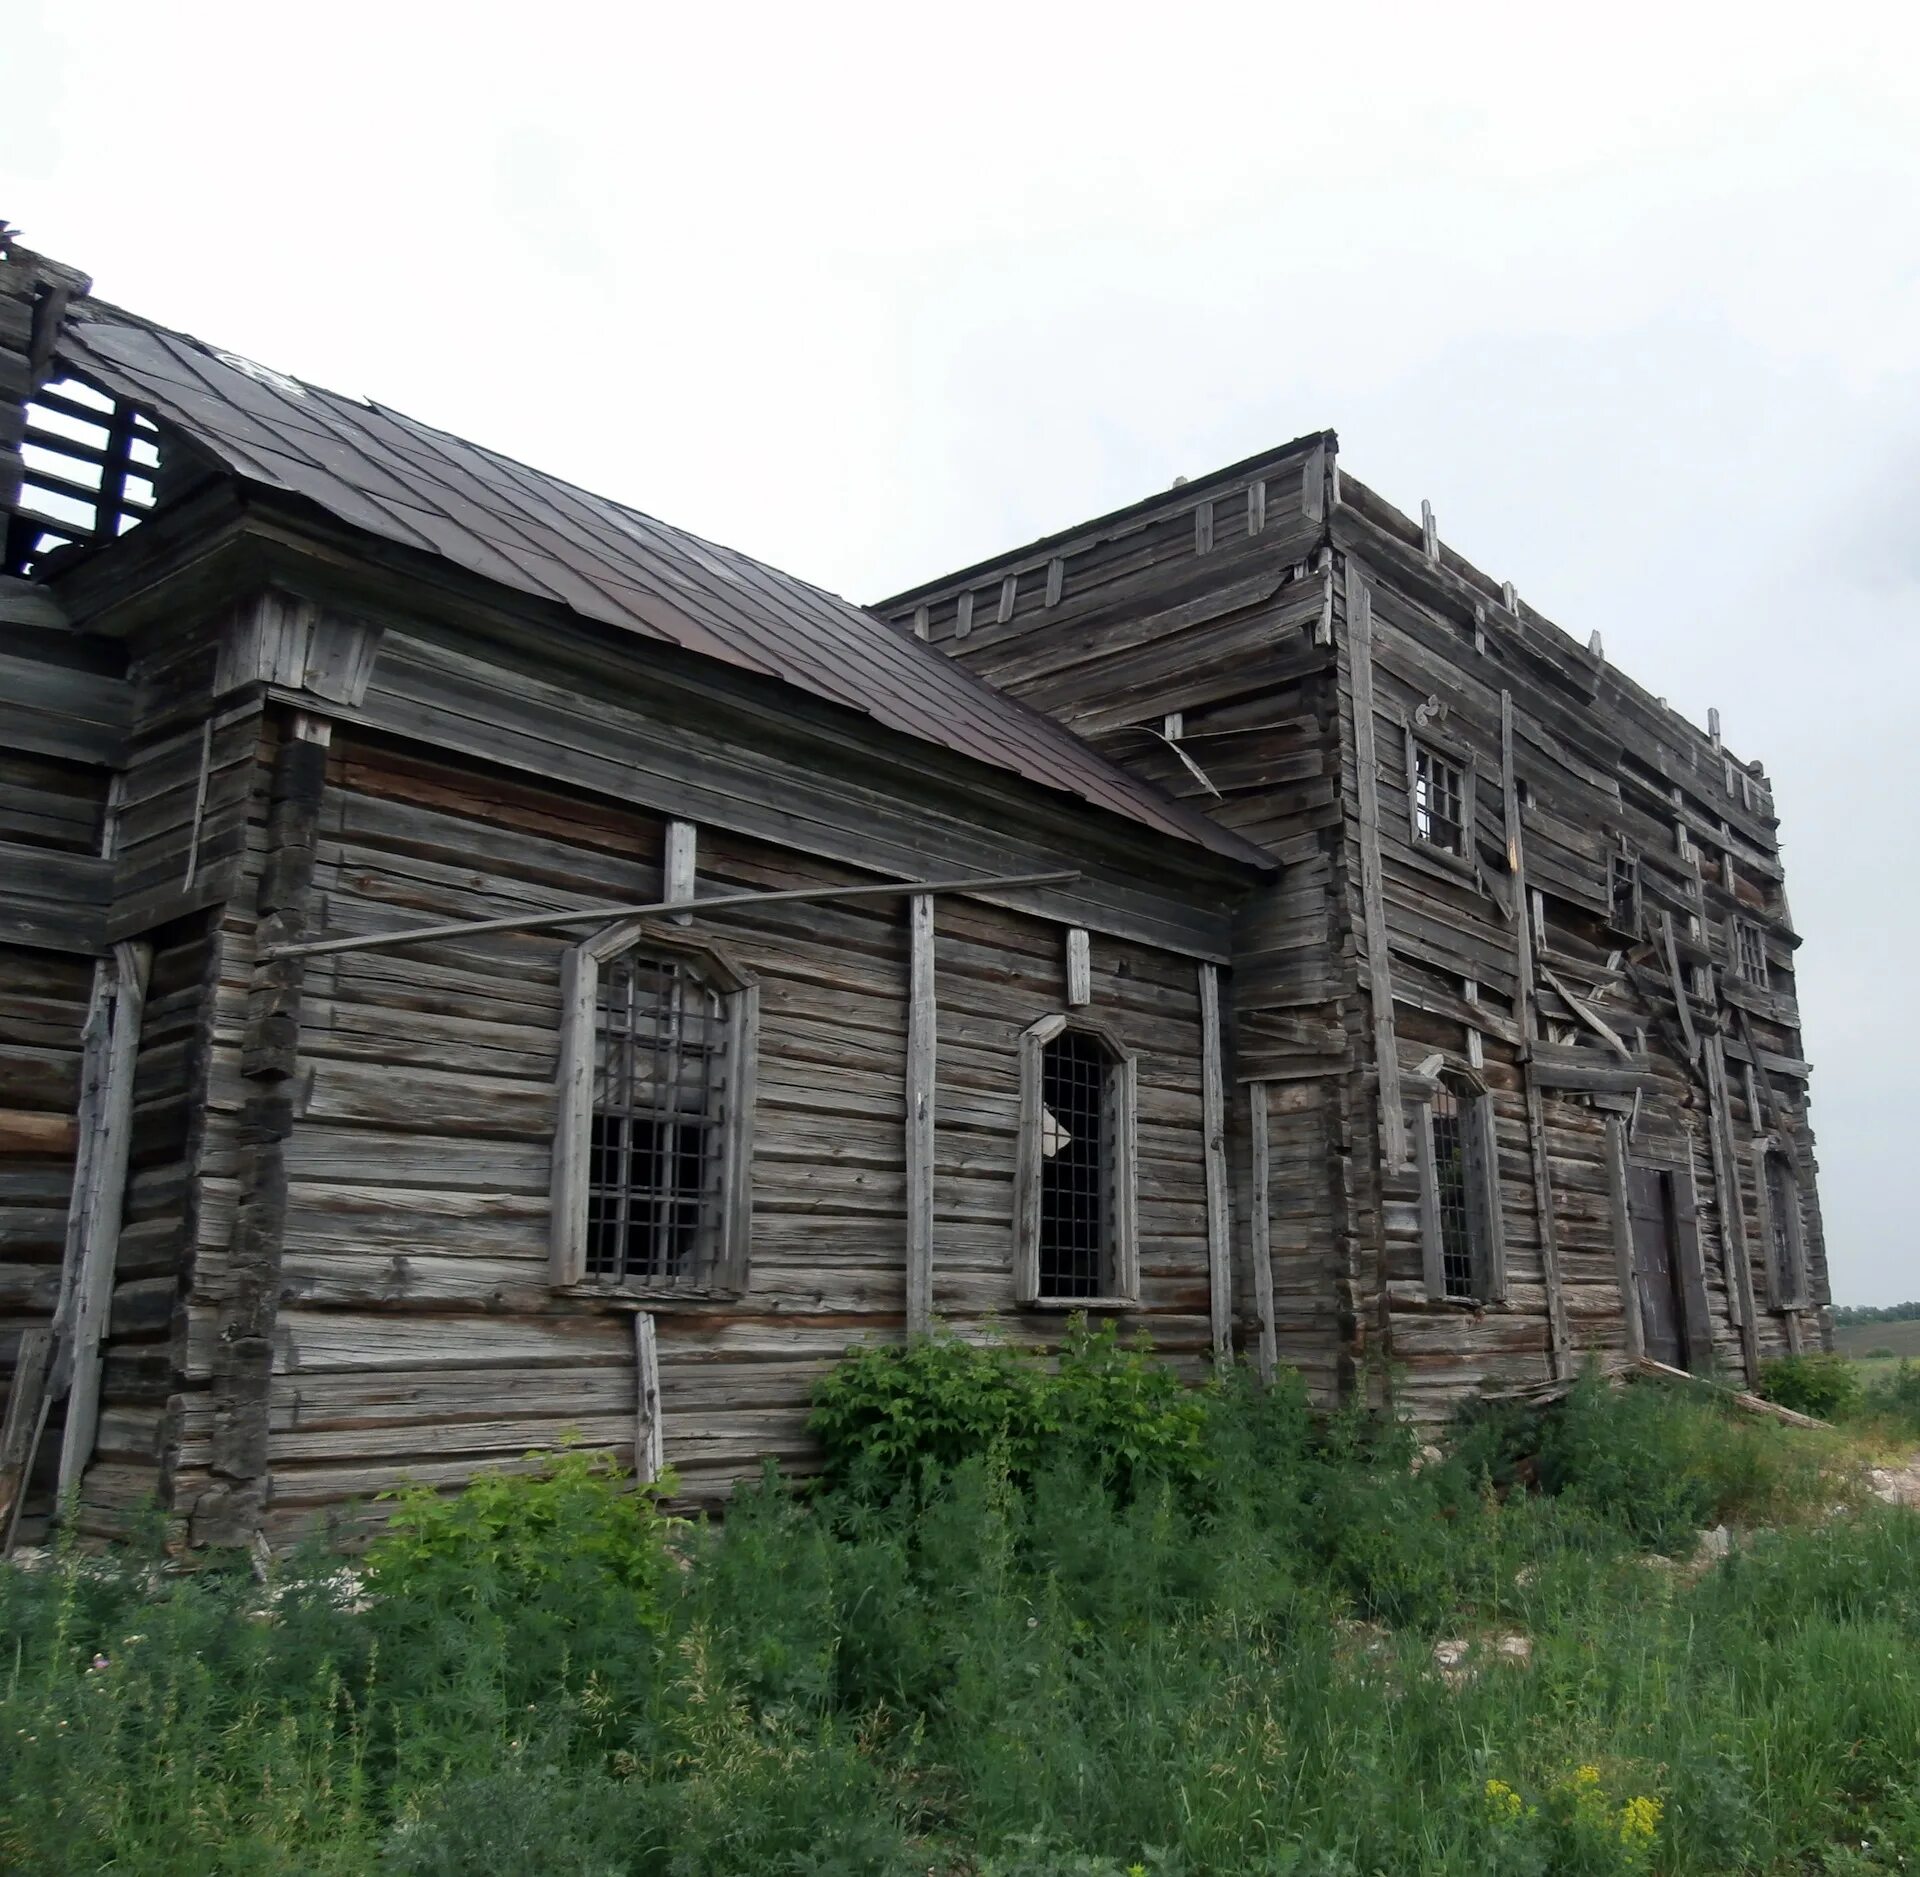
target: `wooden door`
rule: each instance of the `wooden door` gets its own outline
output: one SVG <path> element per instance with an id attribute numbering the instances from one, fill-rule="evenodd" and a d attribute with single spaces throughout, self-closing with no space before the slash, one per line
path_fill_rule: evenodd
<path id="1" fill-rule="evenodd" d="M 1629 1167 L 1629 1191 L 1635 1276 L 1646 1355 L 1676 1368 L 1686 1368 L 1687 1351 L 1673 1228 L 1672 1174 L 1655 1167 L 1636 1165 Z"/>

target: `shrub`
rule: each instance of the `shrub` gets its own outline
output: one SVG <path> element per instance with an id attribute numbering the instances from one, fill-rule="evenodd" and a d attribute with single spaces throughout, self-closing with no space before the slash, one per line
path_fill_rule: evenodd
<path id="1" fill-rule="evenodd" d="M 1766 1399 L 1794 1411 L 1829 1421 L 1845 1420 L 1855 1414 L 1862 1404 L 1863 1390 L 1859 1374 L 1849 1359 L 1835 1354 L 1815 1353 L 1782 1357 L 1763 1364 L 1757 1390 Z"/>
<path id="2" fill-rule="evenodd" d="M 900 1345 L 865 1345 L 853 1350 L 815 1387 L 809 1427 L 823 1448 L 825 1483 L 869 1498 L 888 1499 L 905 1490 L 923 1495 L 964 1461 L 995 1451 L 1023 1478 L 1032 1466 L 1041 1419 L 1041 1375 L 1000 1343 L 973 1344 L 949 1334 L 935 1334 Z"/>

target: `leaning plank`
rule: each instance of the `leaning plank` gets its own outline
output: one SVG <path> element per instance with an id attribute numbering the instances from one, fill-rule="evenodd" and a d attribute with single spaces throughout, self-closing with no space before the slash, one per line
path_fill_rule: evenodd
<path id="1" fill-rule="evenodd" d="M 52 1330 L 37 1326 L 24 1332 L 18 1345 L 4 1421 L 0 1423 L 0 1558 L 10 1553 L 18 1516 L 46 1420 L 48 1372 L 53 1348 Z"/>
<path id="2" fill-rule="evenodd" d="M 88 1190 L 80 1206 L 85 1224 L 71 1297 L 71 1364 L 58 1476 L 58 1494 L 63 1505 L 78 1488 L 82 1472 L 91 1456 L 98 1419 L 104 1340 L 107 1333 L 131 1145 L 134 1073 L 152 949 L 144 942 L 116 945 L 109 1008 L 110 1031 L 92 1153 L 86 1155 Z"/>
<path id="3" fill-rule="evenodd" d="M 1534 980 L 1534 935 L 1518 789 L 1512 692 L 1501 690 L 1501 745 L 1503 816 L 1513 888 L 1516 975 L 1515 1012 L 1524 1040 L 1522 1074 L 1543 1284 L 1547 1304 L 1549 1371 L 1556 1376 L 1565 1373 L 1569 1333 L 1560 1273 L 1556 1223 L 1540 1083 L 1533 1057 L 1538 1028 Z"/>
<path id="4" fill-rule="evenodd" d="M 906 1313 L 908 1334 L 923 1334 L 933 1327 L 933 1264 L 936 1058 L 937 1013 L 935 988 L 934 897 L 920 893 L 910 900 L 910 971 L 906 1076 Z"/>
<path id="5" fill-rule="evenodd" d="M 1758 1379 L 1760 1365 L 1756 1301 L 1746 1227 L 1745 1209 L 1734 1142 L 1724 1056 L 1718 1035 L 1709 1039 L 1703 1053 L 1709 1108 L 1709 1128 L 1722 1239 L 1722 1253 L 1734 1301 L 1738 1311 L 1744 1369 L 1749 1383 Z"/>
<path id="6" fill-rule="evenodd" d="M 1641 1372 L 1710 1389 L 1744 1411 L 1776 1420 L 1788 1425 L 1808 1429 L 1828 1428 L 1830 1423 L 1786 1408 L 1747 1391 L 1731 1389 L 1706 1377 L 1694 1375 L 1642 1355 L 1632 1364 Z"/>

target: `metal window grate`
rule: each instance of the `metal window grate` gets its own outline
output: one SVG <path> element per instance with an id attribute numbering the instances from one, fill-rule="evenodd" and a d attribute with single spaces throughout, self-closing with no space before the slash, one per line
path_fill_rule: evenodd
<path id="1" fill-rule="evenodd" d="M 1456 855 L 1465 853 L 1464 798 L 1464 778 L 1462 770 L 1423 747 L 1415 750 L 1414 814 L 1416 830 L 1422 840 Z"/>
<path id="2" fill-rule="evenodd" d="M 1041 1165 L 1038 1265 L 1041 1293 L 1053 1297 L 1096 1297 L 1104 1294 L 1108 1213 L 1108 1174 L 1107 1085 L 1112 1065 L 1099 1041 L 1083 1032 L 1066 1031 L 1045 1045 L 1042 1052 Z"/>
<path id="3" fill-rule="evenodd" d="M 712 1263 L 719 1236 L 722 1168 L 722 1118 L 729 1025 L 725 999 L 683 962 L 631 952 L 605 964 L 598 988 L 585 1263 L 589 1277 L 617 1282 L 699 1280 Z"/>
<path id="4" fill-rule="evenodd" d="M 1764 989 L 1769 987 L 1769 968 L 1764 934 L 1758 927 L 1747 921 L 1741 920 L 1734 923 L 1735 951 L 1734 963 L 1737 976 L 1758 988 Z"/>
<path id="5" fill-rule="evenodd" d="M 1469 1200 L 1465 1130 L 1456 1095 L 1443 1088 L 1435 1092 L 1432 1105 L 1433 1150 L 1445 1294 L 1449 1297 L 1471 1298 L 1476 1295 L 1472 1227 Z"/>

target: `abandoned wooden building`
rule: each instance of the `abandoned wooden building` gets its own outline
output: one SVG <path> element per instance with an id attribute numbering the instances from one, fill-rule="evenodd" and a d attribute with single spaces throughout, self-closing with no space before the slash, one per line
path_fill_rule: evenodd
<path id="1" fill-rule="evenodd" d="M 1047 1347 L 1075 1309 L 1140 1327 L 1193 1374 L 1235 1354 L 1298 1366 L 1322 1396 L 1378 1389 L 1431 1416 L 1470 1390 L 1570 1371 L 1589 1349 L 1740 1369 L 1822 1338 L 1825 1268 L 1774 801 L 1762 773 L 1686 722 L 1345 474 L 1324 432 L 867 609 L 443 433 L 220 352 L 92 298 L 86 279 L 10 242 L 0 265 L 0 1115 L 0 1516 L 112 1535 L 155 1499 L 188 1543 L 278 1542 L 407 1478 L 445 1485 L 570 1436 L 713 1500 L 770 1454 L 804 1467 L 808 1389 L 847 1345 L 946 1325 Z"/>

